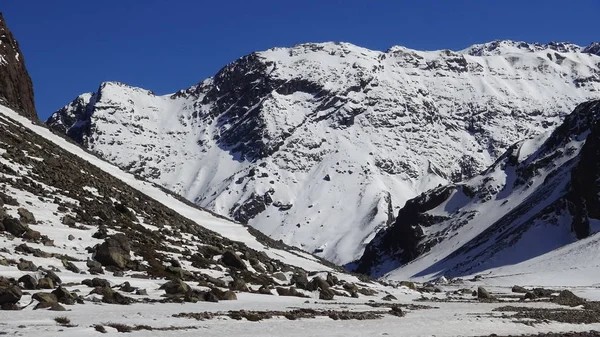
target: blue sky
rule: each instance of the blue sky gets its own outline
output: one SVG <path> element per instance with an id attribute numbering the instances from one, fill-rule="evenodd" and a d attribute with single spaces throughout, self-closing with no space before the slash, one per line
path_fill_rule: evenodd
<path id="1" fill-rule="evenodd" d="M 461 49 L 473 44 L 499 39 L 523 40 L 530 42 L 568 41 L 584 45 L 600 40 L 598 21 L 600 0 L 559 1 L 509 0 L 500 1 L 490 0 L 417 0 L 364 1 L 352 0 L 268 0 L 206 0 L 202 1 L 184 0 L 104 0 L 100 1 L 62 0 L 3 0 L 0 9 L 21 45 L 34 84 L 38 112 L 43 119 L 81 93 L 95 90 L 102 81 L 115 80 L 152 90 L 158 94 L 170 93 L 192 85 L 212 75 L 229 62 L 253 51 L 306 42 L 345 41 L 372 49 L 384 50 L 395 44 L 417 49 Z"/>

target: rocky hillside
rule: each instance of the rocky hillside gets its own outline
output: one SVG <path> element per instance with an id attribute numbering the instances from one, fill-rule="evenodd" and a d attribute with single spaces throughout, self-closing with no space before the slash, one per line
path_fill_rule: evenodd
<path id="1" fill-rule="evenodd" d="M 425 52 L 395 46 L 382 53 L 344 43 L 303 44 L 290 48 L 276 48 L 242 57 L 199 84 L 171 95 L 158 96 L 149 91 L 113 82 L 102 84 L 96 92 L 84 94 L 52 115 L 47 122 L 50 127 L 66 134 L 103 158 L 130 172 L 152 181 L 202 206 L 243 223 L 248 223 L 271 237 L 316 253 L 336 263 L 346 263 L 357 259 L 377 231 L 388 226 L 405 201 L 431 188 L 472 177 L 490 165 L 516 141 L 553 130 L 579 102 L 600 97 L 600 59 L 597 55 L 597 45 L 582 47 L 567 43 L 531 44 L 508 41 L 496 41 L 457 52 L 446 50 Z"/>
<path id="2" fill-rule="evenodd" d="M 98 159 L 42 127 L 33 125 L 10 109 L 0 106 L 0 250 L 0 308 L 7 310 L 19 310 L 32 302 L 37 309 L 66 310 L 63 306 L 99 302 L 114 304 L 186 302 L 235 300 L 240 293 L 319 298 L 327 301 L 339 297 L 373 296 L 378 293 L 370 282 L 363 283 L 355 277 L 342 273 L 307 254 L 278 243 L 244 227 L 207 212 L 146 182 L 141 181 Z"/>
<path id="3" fill-rule="evenodd" d="M 0 14 L 0 102 L 11 107 L 23 115 L 32 120 L 38 120 L 34 102 L 33 87 L 31 79 L 26 69 L 24 57 L 17 42 L 8 28 L 1 12 Z"/>
<path id="4" fill-rule="evenodd" d="M 399 212 L 394 224 L 378 234 L 368 246 L 358 265 L 358 270 L 378 277 L 383 276 L 400 279 L 411 277 L 452 277 L 474 274 L 500 267 L 514 265 L 545 254 L 597 233 L 600 229 L 600 166 L 598 160 L 600 153 L 600 101 L 596 100 L 580 104 L 555 131 L 514 144 L 489 168 L 479 175 L 464 182 L 438 187 L 408 201 Z"/>

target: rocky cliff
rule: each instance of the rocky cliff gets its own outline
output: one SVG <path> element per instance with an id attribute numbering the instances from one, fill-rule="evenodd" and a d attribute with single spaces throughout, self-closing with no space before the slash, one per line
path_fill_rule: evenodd
<path id="1" fill-rule="evenodd" d="M 33 88 L 32 82 L 25 65 L 25 60 L 18 43 L 9 29 L 1 12 L 0 14 L 0 100 L 20 113 L 32 120 L 37 121 L 38 119 L 35 107 Z"/>

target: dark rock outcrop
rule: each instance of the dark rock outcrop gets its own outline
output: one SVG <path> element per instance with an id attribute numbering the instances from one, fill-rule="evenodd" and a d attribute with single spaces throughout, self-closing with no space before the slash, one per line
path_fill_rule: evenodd
<path id="1" fill-rule="evenodd" d="M 9 29 L 1 12 L 0 15 L 0 100 L 6 105 L 14 109 L 24 116 L 32 120 L 37 121 L 38 119 L 35 107 L 32 81 L 27 71 L 24 58 L 18 43 Z"/>

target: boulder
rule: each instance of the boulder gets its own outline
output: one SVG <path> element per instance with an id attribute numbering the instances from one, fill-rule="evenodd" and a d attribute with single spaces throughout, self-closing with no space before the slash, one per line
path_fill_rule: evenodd
<path id="1" fill-rule="evenodd" d="M 249 290 L 245 281 L 241 279 L 237 278 L 230 282 L 229 287 L 232 290 L 246 292 L 250 291 Z"/>
<path id="2" fill-rule="evenodd" d="M 44 273 L 45 273 L 45 277 L 50 279 L 56 285 L 61 284 L 62 282 L 62 281 L 58 275 L 55 272 L 51 270 L 45 270 Z"/>
<path id="3" fill-rule="evenodd" d="M 75 304 L 76 300 L 76 296 L 72 294 L 66 289 L 61 286 L 58 287 L 58 288 L 51 292 L 54 296 L 55 295 L 58 301 L 59 302 L 64 304 L 71 305 Z"/>
<path id="4" fill-rule="evenodd" d="M 17 268 L 22 271 L 37 271 L 37 266 L 32 262 L 27 260 L 21 259 L 17 265 Z"/>
<path id="5" fill-rule="evenodd" d="M 406 287 L 413 290 L 416 290 L 417 288 L 414 282 L 406 281 L 401 281 L 399 285 L 402 286 Z"/>
<path id="6" fill-rule="evenodd" d="M 285 282 L 287 282 L 287 278 L 285 274 L 281 272 L 279 272 L 272 274 L 272 276 L 275 279 Z"/>
<path id="7" fill-rule="evenodd" d="M 480 286 L 479 286 L 477 290 L 477 298 L 480 299 L 491 299 L 493 298 L 486 289 Z"/>
<path id="8" fill-rule="evenodd" d="M 129 293 L 134 291 L 137 289 L 134 287 L 132 287 L 128 281 L 127 281 L 120 285 L 120 286 L 119 290 L 125 292 Z"/>
<path id="9" fill-rule="evenodd" d="M 20 221 L 27 224 L 32 224 L 36 223 L 36 220 L 33 214 L 28 210 L 22 207 L 21 207 L 17 209 L 17 211 L 20 217 Z"/>
<path id="10" fill-rule="evenodd" d="M 63 265 L 65 268 L 66 269 L 74 273 L 80 274 L 80 270 L 76 265 L 69 261 L 65 259 L 62 260 Z"/>
<path id="11" fill-rule="evenodd" d="M 295 284 L 296 287 L 300 289 L 308 290 L 309 285 L 309 281 L 306 273 L 304 272 L 299 272 L 295 274 L 294 274 L 291 279 L 292 284 Z"/>
<path id="12" fill-rule="evenodd" d="M 22 292 L 20 288 L 16 285 L 12 284 L 4 284 L 0 283 L 0 305 L 4 306 L 6 304 L 15 304 L 19 302 L 22 296 Z"/>
<path id="13" fill-rule="evenodd" d="M 526 293 L 529 291 L 526 288 L 516 285 L 512 287 L 512 292 L 515 293 Z"/>
<path id="14" fill-rule="evenodd" d="M 225 252 L 217 247 L 210 245 L 201 245 L 203 246 L 198 246 L 198 253 L 202 254 L 205 257 L 210 259 L 214 256 L 221 255 Z"/>
<path id="15" fill-rule="evenodd" d="M 260 293 L 258 294 L 273 295 L 273 293 L 271 291 L 268 286 L 261 286 L 258 291 Z"/>
<path id="16" fill-rule="evenodd" d="M 41 232 L 29 229 L 23 234 L 22 238 L 28 241 L 39 241 L 42 237 Z"/>
<path id="17" fill-rule="evenodd" d="M 104 274 L 104 271 L 101 263 L 97 261 L 93 260 L 89 260 L 86 262 L 86 266 L 90 269 L 88 269 L 91 274 Z"/>
<path id="18" fill-rule="evenodd" d="M 232 251 L 229 250 L 224 252 L 221 258 L 221 262 L 225 265 L 229 267 L 242 270 L 246 270 L 247 269 L 246 265 L 242 259 L 236 254 Z"/>
<path id="19" fill-rule="evenodd" d="M 165 283 L 161 285 L 159 289 L 164 290 L 166 294 L 183 294 L 187 293 L 191 291 L 191 287 L 180 279 L 176 279 Z"/>
<path id="20" fill-rule="evenodd" d="M 119 233 L 105 239 L 105 241 L 99 246 L 94 255 L 94 259 L 99 262 L 104 266 L 113 266 L 121 269 L 125 269 L 130 261 L 130 255 L 131 247 L 127 238 L 124 234 Z"/>
<path id="21" fill-rule="evenodd" d="M 382 300 L 387 301 L 397 300 L 398 299 L 394 296 L 390 294 L 387 295 L 382 298 Z"/>
<path id="22" fill-rule="evenodd" d="M 37 282 L 37 280 L 34 276 L 27 274 L 25 275 L 24 275 L 18 279 L 18 283 L 21 287 L 22 289 L 29 290 L 33 290 L 37 289 L 38 280 Z"/>
<path id="23" fill-rule="evenodd" d="M 567 306 L 574 307 L 582 305 L 586 303 L 586 300 L 577 296 L 570 291 L 568 290 L 562 290 L 557 297 L 553 299 L 553 302 L 558 304 L 561 305 Z"/>
<path id="24" fill-rule="evenodd" d="M 326 281 L 321 278 L 317 276 L 313 278 L 309 285 L 308 290 L 312 291 L 321 289 L 322 290 L 326 290 L 330 288 L 330 286 Z"/>
<path id="25" fill-rule="evenodd" d="M 45 277 L 38 280 L 38 286 L 37 284 L 38 289 L 54 289 L 54 282 L 49 278 Z"/>
<path id="26" fill-rule="evenodd" d="M 44 292 L 38 292 L 33 295 L 32 298 L 37 301 L 42 303 L 53 303 L 58 302 L 58 300 L 55 294 Z"/>
<path id="27" fill-rule="evenodd" d="M 335 295 L 335 294 L 332 290 L 328 288 L 329 289 L 321 289 L 319 292 L 319 299 L 324 300 L 333 300 Z"/>
<path id="28" fill-rule="evenodd" d="M 4 230 L 9 233 L 17 237 L 20 237 L 27 232 L 28 227 L 20 222 L 20 221 L 11 217 L 5 217 L 2 222 L 4 226 Z"/>
<path id="29" fill-rule="evenodd" d="M 84 279 L 81 283 L 89 287 L 95 287 L 93 288 L 100 287 L 109 287 L 110 289 L 110 282 L 104 279 L 98 278 L 95 278 L 91 279 Z"/>
<path id="30" fill-rule="evenodd" d="M 137 289 L 135 292 L 136 295 L 145 296 L 149 295 L 148 294 L 146 289 Z"/>
<path id="31" fill-rule="evenodd" d="M 212 302 L 216 303 L 219 302 L 219 298 L 212 292 L 205 292 L 203 296 L 203 300 L 207 302 Z"/>
<path id="32" fill-rule="evenodd" d="M 102 302 L 110 304 L 128 305 L 136 301 L 131 298 L 123 295 L 115 291 L 109 287 L 98 287 L 92 292 L 101 294 L 103 297 Z"/>

